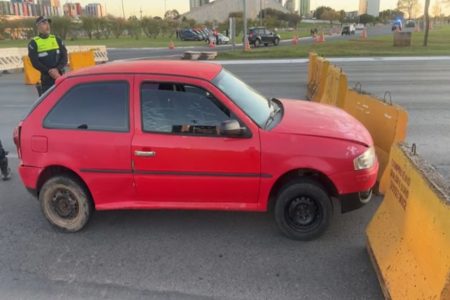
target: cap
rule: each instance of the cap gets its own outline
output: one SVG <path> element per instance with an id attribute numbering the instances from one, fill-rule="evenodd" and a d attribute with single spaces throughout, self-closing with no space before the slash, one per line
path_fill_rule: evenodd
<path id="1" fill-rule="evenodd" d="M 40 16 L 36 19 L 35 24 L 37 25 L 43 22 L 46 22 L 51 23 L 51 19 L 47 18 L 43 16 Z"/>

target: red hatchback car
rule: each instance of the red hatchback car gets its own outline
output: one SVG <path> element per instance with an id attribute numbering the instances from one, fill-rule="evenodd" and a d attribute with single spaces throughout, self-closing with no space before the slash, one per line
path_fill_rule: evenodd
<path id="1" fill-rule="evenodd" d="M 14 137 L 20 160 L 19 171 L 25 187 L 39 199 L 44 215 L 51 224 L 65 231 L 74 232 L 84 228 L 94 210 L 137 209 L 200 209 L 204 210 L 273 211 L 280 230 L 292 239 L 307 240 L 320 236 L 329 224 L 335 202 L 340 202 L 341 211 L 346 212 L 360 207 L 370 200 L 378 169 L 372 138 L 363 125 L 342 110 L 306 101 L 267 99 L 217 64 L 173 61 L 140 61 L 107 64 L 70 73 L 57 80 L 56 85 L 37 101 L 28 115 L 15 130 Z"/>

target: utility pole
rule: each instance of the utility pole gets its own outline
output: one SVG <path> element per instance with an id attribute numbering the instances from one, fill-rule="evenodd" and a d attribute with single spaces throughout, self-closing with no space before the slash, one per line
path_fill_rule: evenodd
<path id="1" fill-rule="evenodd" d="M 143 15 L 142 6 L 140 9 L 140 18 L 142 21 Z"/>
<path id="2" fill-rule="evenodd" d="M 167 0 L 164 0 L 164 17 L 167 11 Z"/>
<path id="3" fill-rule="evenodd" d="M 124 0 L 122 0 L 122 9 L 123 17 L 125 20 L 125 15 L 124 4 Z"/>
<path id="4" fill-rule="evenodd" d="M 426 0 L 425 3 L 425 10 L 424 14 L 425 18 L 425 33 L 423 46 L 426 47 L 428 46 L 428 40 L 430 24 L 429 13 L 430 0 Z"/>
<path id="5" fill-rule="evenodd" d="M 247 28 L 247 0 L 243 0 L 244 8 L 243 12 L 243 16 L 244 20 L 243 19 L 244 25 L 244 47 L 245 49 L 245 45 L 248 43 Z"/>
<path id="6" fill-rule="evenodd" d="M 263 14 L 262 1 L 264 0 L 260 0 L 260 26 L 262 26 L 262 12 Z"/>

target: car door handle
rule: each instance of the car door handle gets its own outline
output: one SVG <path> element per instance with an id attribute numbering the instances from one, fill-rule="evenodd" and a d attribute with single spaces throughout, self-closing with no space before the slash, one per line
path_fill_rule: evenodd
<path id="1" fill-rule="evenodd" d="M 152 157 L 156 156 L 156 152 L 154 151 L 142 151 L 136 150 L 135 152 L 135 156 L 144 157 Z"/>

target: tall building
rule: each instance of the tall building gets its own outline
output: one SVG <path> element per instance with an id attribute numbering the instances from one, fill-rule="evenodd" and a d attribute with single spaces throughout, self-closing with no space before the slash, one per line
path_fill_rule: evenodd
<path id="1" fill-rule="evenodd" d="M 294 13 L 295 11 L 295 1 L 293 0 L 286 0 L 284 7 L 291 13 Z"/>
<path id="2" fill-rule="evenodd" d="M 85 6 L 85 15 L 90 16 L 98 17 L 102 17 L 106 16 L 106 12 L 102 4 L 96 3 L 90 3 Z"/>
<path id="3" fill-rule="evenodd" d="M 376 17 L 378 17 L 380 12 L 380 0 L 360 0 L 359 5 L 359 15 L 367 14 Z"/>
<path id="4" fill-rule="evenodd" d="M 68 16 L 73 18 L 78 17 L 82 15 L 82 8 L 80 3 L 67 3 L 63 5 L 64 16 Z"/>
<path id="5" fill-rule="evenodd" d="M 200 23 L 208 21 L 214 21 L 223 22 L 228 20 L 229 14 L 233 12 L 243 12 L 243 0 L 214 0 L 208 5 L 204 5 L 181 15 L 189 19 L 193 19 Z M 284 13 L 289 13 L 289 11 L 280 4 L 279 0 L 247 0 L 247 14 L 248 18 L 253 19 L 257 18 L 257 17 L 260 12 L 261 8 L 266 9 L 270 8 L 273 9 L 278 10 Z"/>
<path id="6" fill-rule="evenodd" d="M 191 10 L 198 7 L 202 6 L 209 3 L 211 1 L 207 0 L 190 0 L 190 10 Z"/>
<path id="7" fill-rule="evenodd" d="M 299 0 L 299 10 L 300 16 L 308 16 L 310 13 L 310 0 Z"/>

